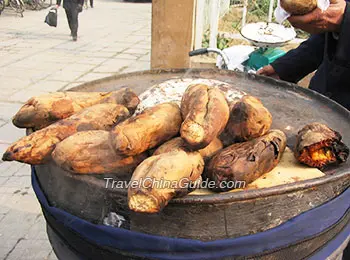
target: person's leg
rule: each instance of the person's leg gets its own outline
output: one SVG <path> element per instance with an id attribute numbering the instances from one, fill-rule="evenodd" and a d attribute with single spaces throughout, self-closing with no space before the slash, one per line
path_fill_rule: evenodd
<path id="1" fill-rule="evenodd" d="M 71 23 L 72 25 L 72 20 L 71 9 L 65 9 L 66 14 L 68 22 L 69 27 L 71 32 L 71 37 L 73 33 L 72 31 L 72 28 Z"/>
<path id="2" fill-rule="evenodd" d="M 93 0 L 90 0 L 90 5 L 92 9 L 93 7 Z"/>
<path id="3" fill-rule="evenodd" d="M 73 40 L 75 41 L 77 40 L 78 24 L 78 17 L 79 11 L 78 13 L 78 8 L 72 8 L 72 15 L 71 19 L 72 23 L 71 24 L 72 28 L 72 32 Z"/>

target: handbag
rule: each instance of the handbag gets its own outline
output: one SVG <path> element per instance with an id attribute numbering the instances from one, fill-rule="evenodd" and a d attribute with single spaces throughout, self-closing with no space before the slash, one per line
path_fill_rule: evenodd
<path id="1" fill-rule="evenodd" d="M 57 9 L 53 7 L 53 8 L 50 9 L 48 14 L 46 15 L 45 22 L 46 23 L 50 26 L 53 27 L 57 27 Z"/>

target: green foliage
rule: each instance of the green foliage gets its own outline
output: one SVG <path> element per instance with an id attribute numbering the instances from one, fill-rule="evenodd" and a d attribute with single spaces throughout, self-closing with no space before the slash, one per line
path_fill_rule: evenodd
<path id="1" fill-rule="evenodd" d="M 204 48 L 208 48 L 209 46 L 209 32 L 207 32 L 203 35 L 202 46 Z"/>
<path id="2" fill-rule="evenodd" d="M 231 46 L 229 44 L 230 40 L 222 37 L 217 36 L 217 48 L 221 50 L 227 48 Z M 205 33 L 203 37 L 202 46 L 204 48 L 208 48 L 209 46 L 209 31 Z"/>
<path id="3" fill-rule="evenodd" d="M 228 43 L 229 43 L 229 39 L 218 37 L 217 38 L 217 48 L 221 50 L 222 50 L 226 48 L 230 47 Z"/>
<path id="4" fill-rule="evenodd" d="M 262 20 L 266 21 L 268 17 L 270 2 L 270 0 L 249 0 L 248 3 L 248 15 L 254 15 L 258 17 Z M 274 6 L 274 10 L 277 6 L 277 1 L 275 1 Z"/>

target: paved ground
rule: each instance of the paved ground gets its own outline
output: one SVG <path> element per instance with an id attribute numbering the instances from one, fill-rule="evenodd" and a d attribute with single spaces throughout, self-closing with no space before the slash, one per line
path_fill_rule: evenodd
<path id="1" fill-rule="evenodd" d="M 151 4 L 125 3 L 120 0 L 100 0 L 95 2 L 95 8 L 86 10 L 80 15 L 79 42 L 71 41 L 67 22 L 63 8 L 59 10 L 59 24 L 57 28 L 51 28 L 43 22 L 48 10 L 36 11 L 26 11 L 22 19 L 7 8 L 0 17 L 0 155 L 9 144 L 24 135 L 24 131 L 12 126 L 10 119 L 23 103 L 32 96 L 54 91 L 64 90 L 85 82 L 104 77 L 117 73 L 148 69 L 150 65 L 150 40 Z M 18 163 L 9 163 L 0 161 L 0 258 L 9 260 L 56 259 L 47 239 L 43 217 L 36 199 L 31 187 L 29 166 Z"/>

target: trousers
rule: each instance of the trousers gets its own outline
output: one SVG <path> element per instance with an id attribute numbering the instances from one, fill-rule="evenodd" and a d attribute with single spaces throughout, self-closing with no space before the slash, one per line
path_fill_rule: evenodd
<path id="1" fill-rule="evenodd" d="M 65 9 L 66 14 L 70 30 L 71 30 L 71 34 L 74 38 L 75 37 L 77 36 L 78 28 L 78 17 L 79 13 L 78 8 L 73 5 L 72 7 L 68 8 Z"/>

